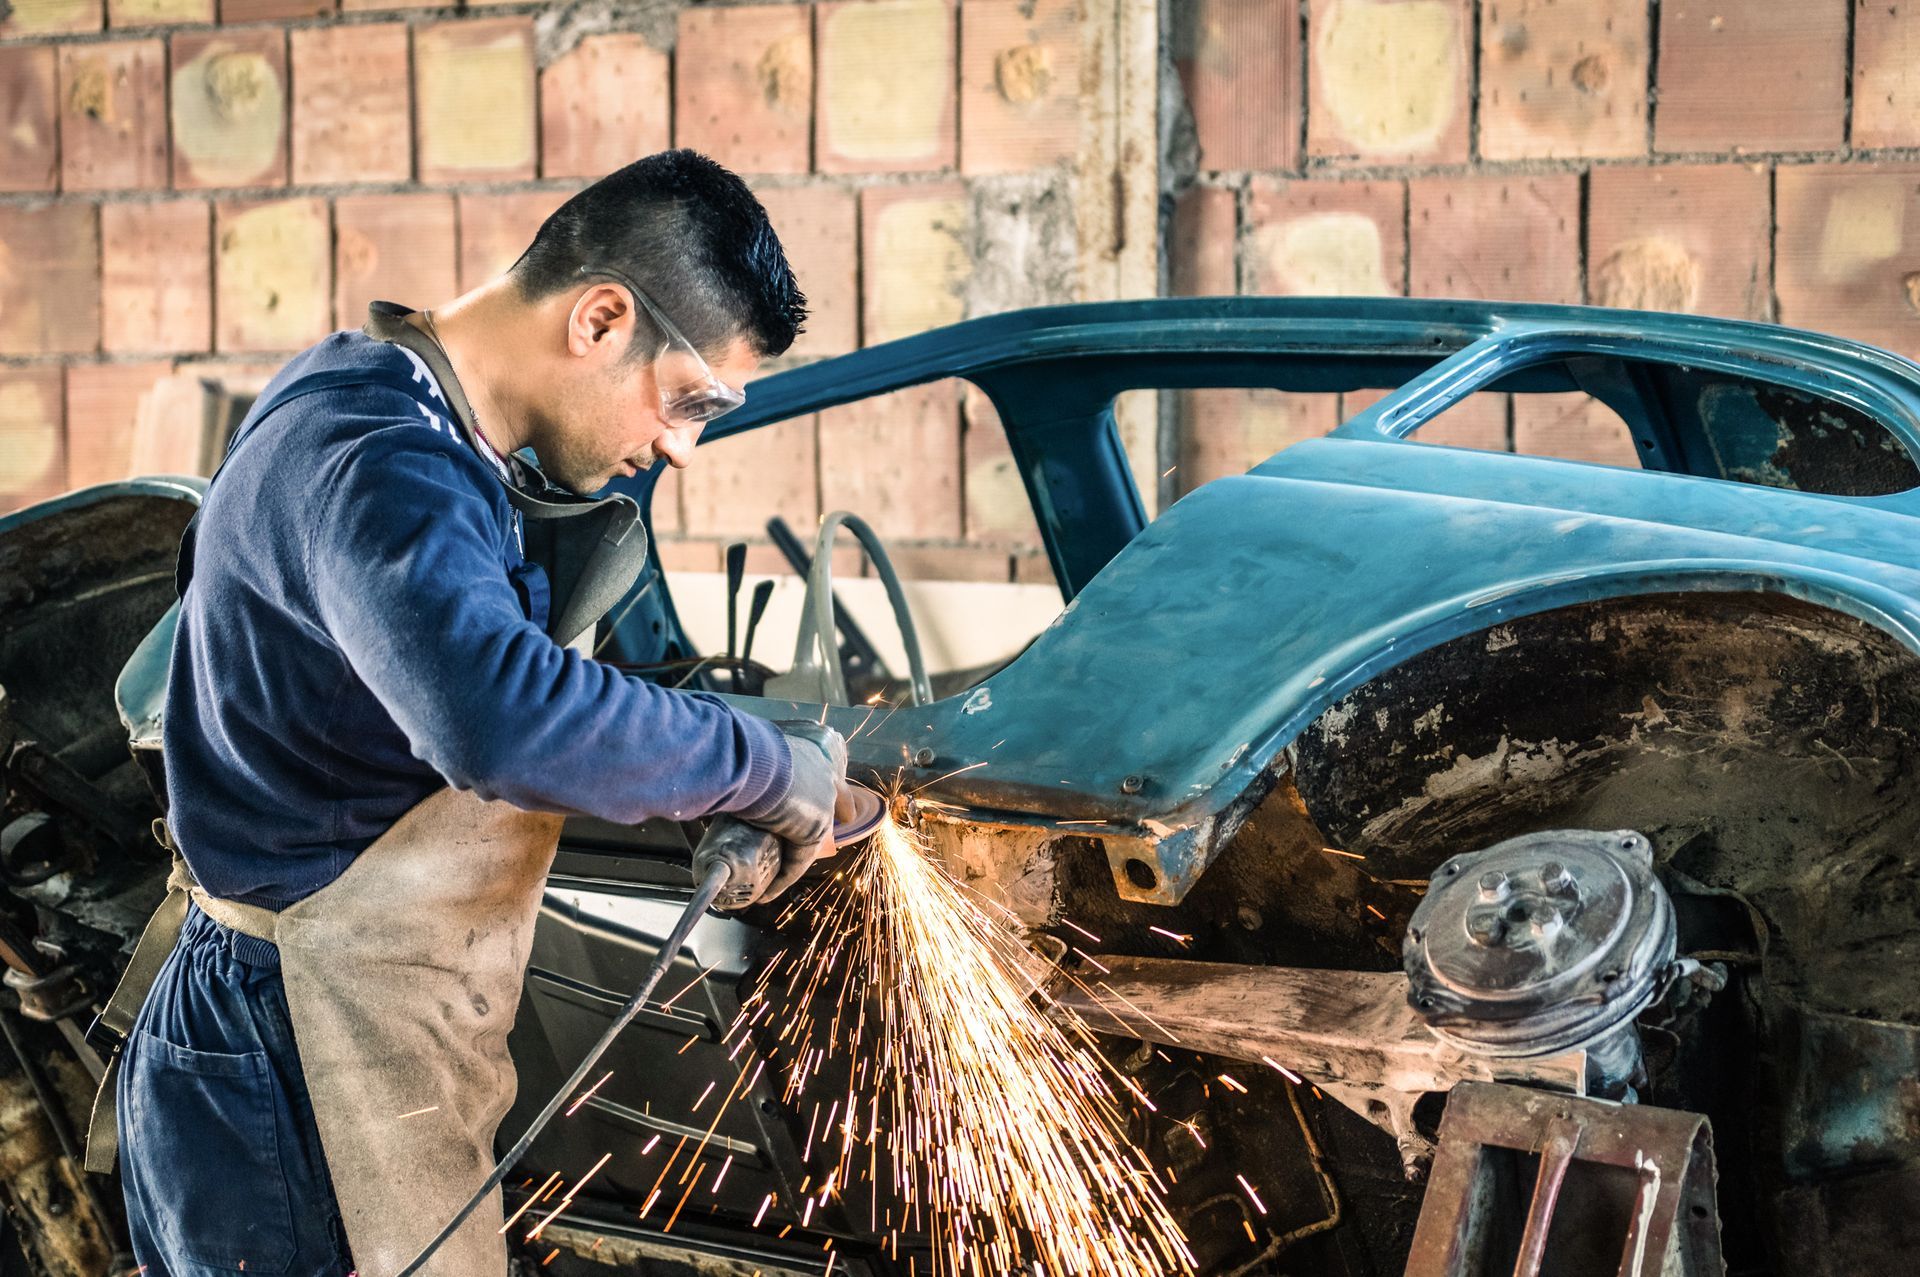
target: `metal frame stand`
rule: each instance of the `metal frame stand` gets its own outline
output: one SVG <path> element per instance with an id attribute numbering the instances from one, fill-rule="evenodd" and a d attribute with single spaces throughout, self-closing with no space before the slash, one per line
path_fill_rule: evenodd
<path id="1" fill-rule="evenodd" d="M 1704 1115 L 1601 1101 L 1494 1083 L 1462 1083 L 1451 1091 L 1406 1273 L 1408 1277 L 1715 1277 L 1724 1273 L 1715 1196 L 1716 1172 L 1710 1125 Z"/>

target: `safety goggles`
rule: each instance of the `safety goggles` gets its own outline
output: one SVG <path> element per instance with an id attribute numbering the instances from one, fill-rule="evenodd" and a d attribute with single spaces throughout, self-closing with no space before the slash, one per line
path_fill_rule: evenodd
<path id="1" fill-rule="evenodd" d="M 737 408 L 745 402 L 745 394 L 721 381 L 687 338 L 675 326 L 641 287 L 624 273 L 609 267 L 580 266 L 581 276 L 605 276 L 622 284 L 648 313 L 664 340 L 654 355 L 655 378 L 659 388 L 661 417 L 671 425 L 686 425 L 706 423 Z"/>

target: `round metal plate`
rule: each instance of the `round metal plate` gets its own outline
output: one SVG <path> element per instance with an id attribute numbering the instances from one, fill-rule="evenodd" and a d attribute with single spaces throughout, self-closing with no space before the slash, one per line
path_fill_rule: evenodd
<path id="1" fill-rule="evenodd" d="M 1639 1013 L 1655 994 L 1676 946 L 1673 909 L 1654 871 L 1651 843 L 1635 831 L 1558 830 L 1527 835 L 1449 859 L 1434 873 L 1428 893 L 1411 917 L 1402 948 L 1410 1001 L 1435 1031 L 1463 1046 L 1495 1055 L 1538 1055 L 1596 1039 Z"/>
<path id="2" fill-rule="evenodd" d="M 1570 840 L 1556 845 L 1527 847 L 1469 864 L 1432 888 L 1427 923 L 1432 974 L 1443 985 L 1466 998 L 1493 1001 L 1518 1001 L 1555 996 L 1613 951 L 1633 907 L 1633 887 L 1618 863 Z"/>
<path id="3" fill-rule="evenodd" d="M 856 784 L 850 787 L 855 813 L 847 820 L 836 825 L 834 835 L 836 847 L 843 850 L 865 840 L 878 828 L 885 812 L 885 803 L 877 793 Z"/>

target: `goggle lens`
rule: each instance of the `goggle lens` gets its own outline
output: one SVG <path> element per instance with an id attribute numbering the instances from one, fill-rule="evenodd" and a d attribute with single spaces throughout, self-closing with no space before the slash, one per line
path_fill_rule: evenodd
<path id="1" fill-rule="evenodd" d="M 660 391 L 663 418 L 671 422 L 686 424 L 706 423 L 744 404 L 745 394 L 720 381 L 700 354 L 639 285 L 624 274 L 610 268 L 583 265 L 578 268 L 581 275 L 602 274 L 623 283 L 657 323 L 665 340 L 655 357 L 656 379 L 689 387 L 671 395 L 662 384 Z"/>
<path id="2" fill-rule="evenodd" d="M 716 381 L 713 385 L 696 388 L 667 400 L 664 406 L 664 415 L 670 420 L 683 423 L 705 423 L 732 411 L 743 404 L 744 396 Z"/>

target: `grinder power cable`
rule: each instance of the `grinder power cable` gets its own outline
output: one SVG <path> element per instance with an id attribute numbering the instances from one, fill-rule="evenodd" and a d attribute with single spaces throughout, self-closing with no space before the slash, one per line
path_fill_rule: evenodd
<path id="1" fill-rule="evenodd" d="M 413 1277 L 502 1181 L 570 1095 L 576 1091 L 612 1043 L 641 1010 L 677 956 L 697 922 L 709 908 L 738 909 L 752 902 L 772 879 L 780 864 L 780 840 L 774 835 L 726 814 L 712 819 L 693 856 L 694 893 L 648 969 L 642 983 L 568 1079 L 553 1094 L 514 1146 L 499 1160 L 493 1172 L 468 1201 L 397 1277 Z M 844 850 L 868 838 L 881 823 L 885 805 L 876 793 L 856 785 L 848 787 L 854 810 L 849 820 L 835 824 L 835 850 Z"/>

